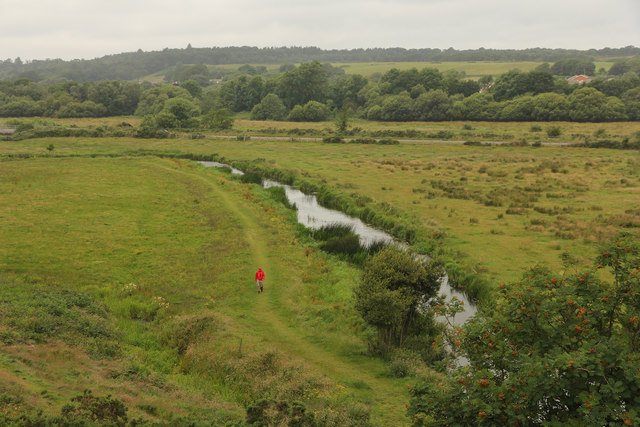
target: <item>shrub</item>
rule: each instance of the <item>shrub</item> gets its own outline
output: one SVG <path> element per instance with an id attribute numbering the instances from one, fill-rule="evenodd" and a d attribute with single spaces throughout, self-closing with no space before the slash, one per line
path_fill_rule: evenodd
<path id="1" fill-rule="evenodd" d="M 640 382 L 638 367 L 640 355 L 638 287 L 640 283 L 634 272 L 640 267 L 640 248 L 631 235 L 623 235 L 603 248 L 593 264 L 608 269 L 607 274 L 595 274 L 592 269 L 555 272 L 540 266 L 530 267 L 519 281 L 508 286 L 502 285 L 495 295 L 496 309 L 478 312 L 473 322 L 466 324 L 461 335 L 459 348 L 468 361 L 467 365 L 453 370 L 439 381 L 424 382 L 411 389 L 411 401 L 408 413 L 417 425 L 431 424 L 444 425 L 504 425 L 512 423 L 522 425 L 633 425 L 640 406 L 636 398 Z"/>
<path id="2" fill-rule="evenodd" d="M 402 347 L 409 336 L 419 335 L 424 332 L 425 323 L 422 318 L 431 314 L 423 309 L 430 299 L 435 297 L 440 285 L 440 279 L 443 273 L 441 265 L 422 257 L 416 257 L 403 249 L 393 246 L 388 246 L 371 257 L 365 266 L 361 281 L 354 291 L 356 308 L 366 322 L 378 330 L 378 342 L 385 347 Z"/>
<path id="3" fill-rule="evenodd" d="M 345 141 L 342 137 L 338 136 L 326 136 L 328 137 L 324 137 L 322 141 L 325 143 L 345 143 Z"/>
<path id="4" fill-rule="evenodd" d="M 561 135 L 562 133 L 562 131 L 560 127 L 558 126 L 551 126 L 547 128 L 546 132 L 549 137 L 557 137 Z"/>
<path id="5" fill-rule="evenodd" d="M 127 408 L 121 400 L 113 398 L 108 394 L 106 397 L 94 396 L 90 390 L 84 390 L 83 394 L 75 397 L 71 399 L 71 403 L 65 405 L 62 409 L 62 413 L 63 417 L 77 421 L 81 420 L 85 420 L 102 424 L 107 423 L 111 425 L 122 426 L 126 425 L 128 419 L 127 414 Z"/>

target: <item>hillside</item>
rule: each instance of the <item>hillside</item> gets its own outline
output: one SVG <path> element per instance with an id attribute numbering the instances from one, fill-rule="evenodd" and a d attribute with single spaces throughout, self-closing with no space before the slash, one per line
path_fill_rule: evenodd
<path id="1" fill-rule="evenodd" d="M 392 379 L 383 362 L 366 356 L 366 345 L 360 331 L 363 325 L 348 306 L 352 287 L 359 271 L 307 247 L 294 232 L 292 213 L 277 205 L 264 190 L 230 180 L 224 173 L 205 169 L 190 161 L 147 158 L 88 158 L 1 159 L 0 176 L 0 215 L 3 219 L 0 254 L 0 338 L 3 351 L 0 357 L 0 420 L 44 410 L 42 417 L 53 417 L 86 389 L 102 399 L 108 394 L 128 407 L 128 418 L 182 425 L 190 423 L 223 424 L 244 420 L 246 409 L 265 399 L 281 404 L 302 406 L 328 425 L 399 425 L 405 421 L 406 379 Z M 253 274 L 259 265 L 267 272 L 264 294 L 256 295 Z"/>

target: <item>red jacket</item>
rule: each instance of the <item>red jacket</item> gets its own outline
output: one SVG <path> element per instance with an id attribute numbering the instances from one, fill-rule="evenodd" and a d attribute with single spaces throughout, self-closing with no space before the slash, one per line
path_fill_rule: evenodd
<path id="1" fill-rule="evenodd" d="M 263 280 L 265 279 L 265 275 L 264 271 L 260 270 L 256 271 L 255 280 Z"/>

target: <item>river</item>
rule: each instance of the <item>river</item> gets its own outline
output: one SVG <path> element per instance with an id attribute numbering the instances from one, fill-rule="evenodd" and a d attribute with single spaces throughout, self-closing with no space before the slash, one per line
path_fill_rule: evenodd
<path id="1" fill-rule="evenodd" d="M 318 204 L 317 198 L 313 195 L 308 195 L 288 185 L 265 179 L 261 182 L 264 189 L 275 186 L 284 188 L 288 202 L 296 205 L 298 222 L 308 228 L 317 229 L 327 225 L 336 224 L 349 226 L 358 235 L 363 246 L 367 246 L 377 241 L 381 241 L 407 248 L 406 244 L 398 241 L 387 233 L 376 229 L 364 223 L 360 219 L 351 217 L 339 211 L 326 208 Z M 464 311 L 456 314 L 452 321 L 457 325 L 462 325 L 477 312 L 476 306 L 462 293 L 452 288 L 448 282 L 448 278 L 445 274 L 441 280 L 439 294 L 444 294 L 447 300 L 451 300 L 454 296 L 464 303 Z M 217 162 L 205 161 L 198 161 L 201 165 L 208 167 L 231 168 L 231 174 L 242 175 L 243 172 L 228 165 Z"/>

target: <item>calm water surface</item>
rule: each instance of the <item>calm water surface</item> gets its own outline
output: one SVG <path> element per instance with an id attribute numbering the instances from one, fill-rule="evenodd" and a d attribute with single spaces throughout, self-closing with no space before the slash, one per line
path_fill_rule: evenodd
<path id="1" fill-rule="evenodd" d="M 398 241 L 388 234 L 365 224 L 360 219 L 351 217 L 339 211 L 326 208 L 318 204 L 317 198 L 313 195 L 308 195 L 288 185 L 265 179 L 262 183 L 263 188 L 278 187 L 284 188 L 288 202 L 296 205 L 298 222 L 310 229 L 318 229 L 324 226 L 335 224 L 346 225 L 352 228 L 359 237 L 363 246 L 367 246 L 377 241 L 383 241 L 390 244 L 406 247 L 404 243 Z M 464 303 L 465 311 L 457 314 L 454 319 L 455 324 L 461 325 L 477 312 L 475 305 L 462 293 L 454 289 L 449 285 L 446 274 L 442 279 L 439 293 L 445 295 L 448 301 L 455 296 Z M 231 169 L 232 174 L 243 175 L 242 171 L 218 162 L 201 161 L 197 162 L 207 167 L 223 167 Z"/>

